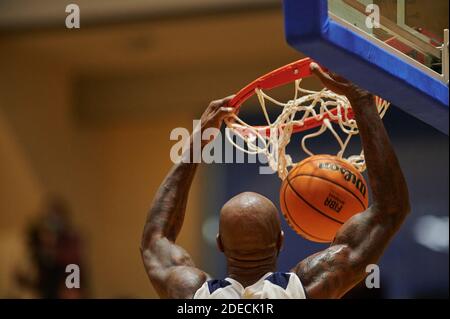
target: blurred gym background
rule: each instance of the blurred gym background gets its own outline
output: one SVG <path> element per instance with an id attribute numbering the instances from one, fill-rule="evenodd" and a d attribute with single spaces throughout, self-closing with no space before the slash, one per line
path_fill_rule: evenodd
<path id="1" fill-rule="evenodd" d="M 280 0 L 225 0 L 72 0 L 1 0 L 0 5 L 0 298 L 33 298 L 42 297 L 65 298 L 152 298 L 157 296 L 147 278 L 140 258 L 139 247 L 143 223 L 153 195 L 171 165 L 169 151 L 174 142 L 169 139 L 170 131 L 177 127 L 191 128 L 193 119 L 197 119 L 210 100 L 227 96 L 262 74 L 302 57 L 285 43 Z M 393 107 L 385 121 L 408 180 L 413 210 L 409 219 L 384 256 L 381 265 L 381 290 L 356 289 L 353 296 L 391 298 L 448 297 L 448 138 Z M 273 175 L 259 175 L 257 164 L 213 164 L 201 166 L 194 183 L 179 244 L 188 250 L 199 267 L 218 277 L 225 275 L 224 260 L 216 251 L 212 239 L 216 232 L 218 211 L 228 198 L 245 189 L 260 192 L 278 203 L 279 180 Z M 325 247 L 299 238 L 284 224 L 287 240 L 280 261 L 280 269 L 285 271 L 307 255 Z M 436 18 L 426 22 L 429 30 L 441 30 L 448 25 L 448 1 L 413 0 L 408 14 L 413 20 L 423 7 L 435 10 Z M 61 285 L 61 267 L 68 263 L 80 263 L 82 291 L 68 291 Z M 77 3 L 81 11 L 81 29 L 65 29 L 66 4 Z M 316 150 L 327 152 L 328 144 L 319 142 Z"/>

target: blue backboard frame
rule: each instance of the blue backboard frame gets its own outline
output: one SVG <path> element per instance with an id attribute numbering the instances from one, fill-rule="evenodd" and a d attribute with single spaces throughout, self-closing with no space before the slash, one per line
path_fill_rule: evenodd
<path id="1" fill-rule="evenodd" d="M 449 109 L 448 92 L 448 85 L 442 81 L 431 76 L 419 68 L 406 62 L 402 59 L 365 38 L 356 32 L 333 21 L 329 17 L 327 0 L 283 0 L 283 7 L 285 18 L 285 34 L 287 42 L 297 50 L 312 58 L 322 65 L 354 82 L 360 86 L 385 99 L 408 113 L 448 135 L 449 131 L 449 122 L 448 113 Z"/>

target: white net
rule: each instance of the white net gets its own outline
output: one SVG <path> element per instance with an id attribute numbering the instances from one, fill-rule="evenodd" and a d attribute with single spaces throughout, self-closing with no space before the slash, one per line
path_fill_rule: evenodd
<path id="1" fill-rule="evenodd" d="M 264 154 L 267 158 L 270 167 L 276 172 L 283 181 L 294 164 L 292 158 L 286 152 L 286 147 L 289 143 L 294 132 L 312 127 L 316 127 L 315 131 L 304 135 L 301 141 L 301 147 L 306 154 L 313 157 L 313 153 L 307 146 L 307 140 L 315 138 L 329 131 L 336 140 L 338 145 L 336 156 L 348 161 L 361 171 L 366 169 L 363 152 L 345 157 L 345 152 L 351 138 L 359 133 L 356 122 L 351 116 L 351 107 L 347 98 L 325 89 L 318 91 L 312 91 L 301 88 L 301 79 L 294 81 L 295 89 L 294 98 L 285 103 L 275 100 L 260 89 L 255 90 L 267 125 L 261 126 L 253 126 L 248 124 L 236 115 L 225 120 L 227 127 L 227 138 L 237 149 L 249 154 Z M 390 103 L 380 98 L 376 98 L 376 103 L 381 119 L 389 107 Z M 274 121 L 270 120 L 269 113 L 267 108 L 268 104 L 280 108 L 281 112 Z M 246 148 L 235 142 L 230 133 L 231 131 L 245 142 Z M 341 133 L 337 134 L 339 129 Z"/>

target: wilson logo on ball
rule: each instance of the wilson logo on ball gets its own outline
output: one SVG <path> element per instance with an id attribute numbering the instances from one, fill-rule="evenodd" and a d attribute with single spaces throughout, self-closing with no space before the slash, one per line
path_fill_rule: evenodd
<path id="1" fill-rule="evenodd" d="M 345 180 L 352 183 L 365 198 L 366 192 L 366 188 L 365 183 L 362 179 L 358 178 L 355 174 L 343 167 L 335 163 L 327 162 L 323 162 L 319 163 L 319 169 L 325 169 L 334 171 L 338 171 L 342 174 L 343 174 Z"/>

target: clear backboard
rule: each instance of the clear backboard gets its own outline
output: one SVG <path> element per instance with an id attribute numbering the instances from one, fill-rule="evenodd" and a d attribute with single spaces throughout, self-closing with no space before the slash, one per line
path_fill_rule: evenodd
<path id="1" fill-rule="evenodd" d="M 448 28 L 448 5 L 448 0 L 434 0 L 432 4 L 427 6 L 430 2 L 405 0 L 328 0 L 328 6 L 331 19 L 344 25 L 349 23 L 365 34 L 383 42 L 392 48 L 398 50 L 422 65 L 435 72 L 430 74 L 448 81 L 448 70 L 444 72 L 448 65 L 443 65 L 442 48 L 444 41 L 444 30 Z M 378 25 L 375 27 L 375 13 L 379 18 Z M 439 10 L 442 14 L 438 14 L 433 10 Z M 372 3 L 378 7 L 371 6 Z M 370 21 L 367 23 L 368 17 Z"/>
<path id="2" fill-rule="evenodd" d="M 448 135 L 448 29 L 448 12 L 449 0 L 284 0 L 285 26 L 287 40 L 290 45 L 332 70 L 341 74 L 363 87 L 388 100 L 397 106 Z"/>

